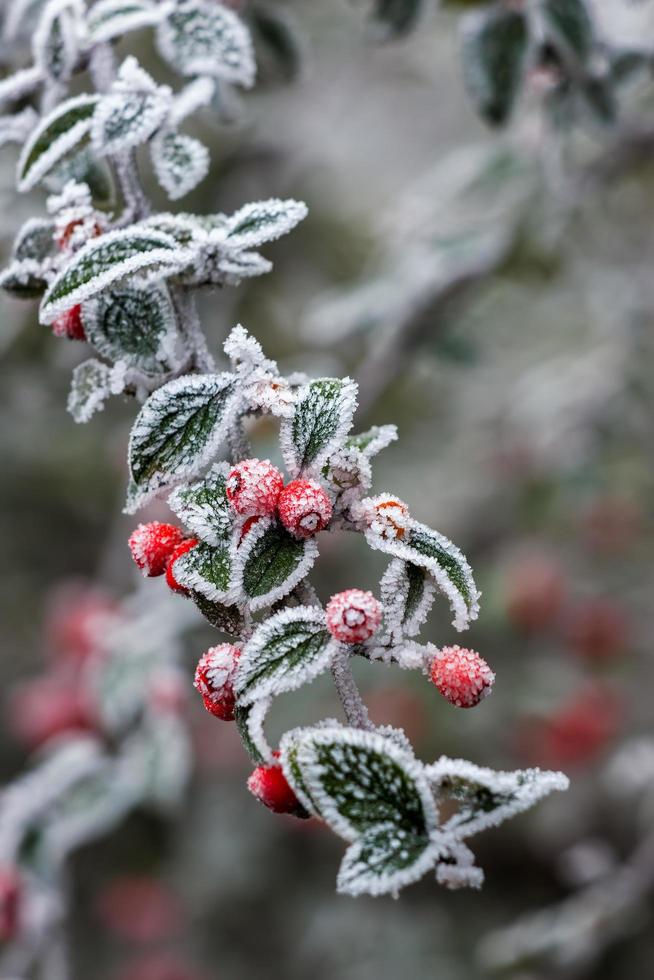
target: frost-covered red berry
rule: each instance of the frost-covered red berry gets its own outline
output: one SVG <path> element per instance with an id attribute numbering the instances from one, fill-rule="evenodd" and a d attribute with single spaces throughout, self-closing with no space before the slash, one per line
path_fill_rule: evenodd
<path id="1" fill-rule="evenodd" d="M 250 791 L 258 800 L 275 813 L 290 814 L 304 819 L 309 816 L 307 812 L 298 799 L 288 782 L 281 768 L 277 763 L 272 765 L 261 765 L 252 772 L 247 782 L 247 786 Z M 277 751 L 275 757 L 280 756 Z"/>
<path id="2" fill-rule="evenodd" d="M 199 660 L 195 674 L 194 685 L 201 695 L 206 709 L 217 718 L 226 721 L 233 721 L 236 700 L 233 685 L 235 672 L 241 651 L 235 645 L 224 643 L 207 650 Z"/>
<path id="3" fill-rule="evenodd" d="M 167 564 L 173 552 L 184 541 L 184 535 L 181 529 L 173 525 L 159 522 L 152 522 L 145 524 L 140 524 L 131 534 L 128 543 L 133 558 L 138 567 L 146 577 L 155 577 L 165 574 Z"/>
<path id="4" fill-rule="evenodd" d="M 239 463 L 230 471 L 226 485 L 227 497 L 237 513 L 245 517 L 272 515 L 276 510 L 279 497 L 284 485 L 282 474 L 268 460 L 248 459 Z"/>
<path id="5" fill-rule="evenodd" d="M 490 692 L 496 676 L 483 658 L 475 651 L 455 646 L 445 647 L 438 651 L 431 664 L 431 679 L 442 695 L 452 704 L 459 707 L 468 708 L 475 706 Z"/>
<path id="6" fill-rule="evenodd" d="M 66 337 L 72 340 L 77 340 L 84 341 L 86 337 L 82 318 L 81 305 L 78 304 L 56 318 L 52 324 L 52 333 L 58 337 Z"/>
<path id="7" fill-rule="evenodd" d="M 0 871 L 0 942 L 7 942 L 14 938 L 19 931 L 22 896 L 22 880 L 18 871 L 12 867 L 2 867 Z"/>
<path id="8" fill-rule="evenodd" d="M 174 568 L 175 562 L 193 548 L 200 542 L 197 538 L 190 538 L 183 541 L 175 548 L 171 554 L 166 567 L 166 581 L 171 590 L 183 595 L 188 595 L 189 590 L 177 581 L 174 574 Z"/>
<path id="9" fill-rule="evenodd" d="M 382 614 L 382 606 L 371 592 L 357 589 L 350 589 L 332 596 L 326 607 L 326 616 L 327 628 L 334 638 L 341 642 L 350 644 L 363 642 L 372 636 L 377 630 L 381 622 Z"/>
<path id="10" fill-rule="evenodd" d="M 307 538 L 312 536 L 326 527 L 331 519 L 333 507 L 327 492 L 317 483 L 309 480 L 298 479 L 292 481 L 283 489 L 278 502 L 278 509 L 279 517 L 284 527 L 297 537 Z"/>

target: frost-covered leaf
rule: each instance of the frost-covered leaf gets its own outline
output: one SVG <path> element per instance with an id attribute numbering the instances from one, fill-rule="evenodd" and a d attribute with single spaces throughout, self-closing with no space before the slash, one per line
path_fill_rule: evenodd
<path id="1" fill-rule="evenodd" d="M 3 5 L 2 37 L 4 41 L 11 43 L 23 38 L 30 37 L 37 25 L 40 14 L 48 0 L 11 0 Z"/>
<path id="2" fill-rule="evenodd" d="M 467 16 L 463 23 L 463 59 L 464 81 L 480 115 L 492 125 L 502 125 L 507 121 L 516 102 L 523 73 L 528 43 L 528 32 L 526 16 L 523 11 L 506 6 L 493 5 L 486 10 L 477 11 Z"/>
<path id="3" fill-rule="evenodd" d="M 374 0 L 372 18 L 373 24 L 377 31 L 384 39 L 393 36 L 401 36 L 409 32 L 415 24 L 424 7 L 424 0 Z"/>
<path id="4" fill-rule="evenodd" d="M 241 208 L 230 217 L 227 226 L 226 244 L 236 249 L 253 249 L 269 241 L 273 241 L 290 232 L 308 213 L 307 207 L 302 201 L 274 199 L 250 203 Z"/>
<path id="5" fill-rule="evenodd" d="M 102 410 L 107 399 L 111 394 L 111 370 L 106 365 L 95 359 L 89 359 L 76 367 L 73 372 L 72 381 L 67 403 L 67 409 L 77 423 L 87 423 L 95 413 Z"/>
<path id="6" fill-rule="evenodd" d="M 255 765 L 270 763 L 270 752 L 262 732 L 262 722 L 270 704 L 270 699 L 264 699 L 258 702 L 244 705 L 238 703 L 235 708 L 235 721 L 238 732 L 249 755 Z"/>
<path id="7" fill-rule="evenodd" d="M 244 648 L 239 662 L 235 685 L 239 703 L 244 705 L 268 696 L 294 690 L 311 681 L 329 666 L 334 650 L 334 644 L 326 627 L 324 611 L 317 607 L 300 606 L 276 613 L 259 626 Z"/>
<path id="8" fill-rule="evenodd" d="M 179 805 L 191 772 L 192 756 L 187 727 L 178 716 L 171 712 L 161 712 L 148 717 L 147 722 L 139 728 L 126 744 L 126 751 L 134 778 L 139 781 L 144 800 L 167 812 Z"/>
<path id="9" fill-rule="evenodd" d="M 243 542 L 238 549 L 234 560 L 233 579 L 234 595 L 247 601 L 253 611 L 267 607 L 286 596 L 305 577 L 318 556 L 317 546 L 312 539 L 298 540 L 272 518 L 262 518 L 248 531 Z"/>
<path id="10" fill-rule="evenodd" d="M 433 602 L 435 590 L 428 571 L 411 562 L 395 559 L 389 565 L 380 583 L 381 599 L 384 611 L 384 627 L 391 638 L 416 635 L 425 621 Z"/>
<path id="11" fill-rule="evenodd" d="M 285 775 L 301 799 L 306 799 L 334 831 L 352 844 L 345 856 L 338 878 L 338 890 L 348 894 L 391 894 L 418 878 L 435 863 L 438 851 L 433 841 L 437 823 L 437 810 L 423 767 L 397 740 L 372 731 L 326 726 L 295 731 L 281 740 L 281 758 Z"/>
<path id="12" fill-rule="evenodd" d="M 55 226 L 52 220 L 40 218 L 30 218 L 22 227 L 15 238 L 12 250 L 12 257 L 19 261 L 30 259 L 41 262 L 53 253 L 55 249 L 54 240 L 54 234 Z"/>
<path id="13" fill-rule="evenodd" d="M 555 40 L 562 41 L 568 51 L 581 60 L 585 60 L 589 55 L 592 49 L 594 32 L 591 16 L 585 0 L 542 0 L 542 9 L 547 26 L 552 30 Z"/>
<path id="14" fill-rule="evenodd" d="M 231 468 L 227 463 L 220 463 L 213 466 L 204 479 L 194 484 L 177 488 L 170 496 L 168 502 L 171 509 L 190 531 L 208 544 L 216 546 L 230 539 L 234 524 L 234 513 L 226 494 L 226 481 Z"/>
<path id="15" fill-rule="evenodd" d="M 210 600 L 200 593 L 191 591 L 191 597 L 200 612 L 211 625 L 233 637 L 240 637 L 244 629 L 244 621 L 240 610 L 235 606 L 228 606 L 218 601 Z"/>
<path id="16" fill-rule="evenodd" d="M 457 839 L 463 839 L 489 827 L 495 826 L 530 808 L 553 791 L 565 791 L 569 785 L 569 780 L 562 773 L 532 769 L 505 772 L 477 766 L 465 760 L 443 757 L 425 770 L 439 797 L 447 797 L 458 803 L 458 810 L 442 828 Z"/>
<path id="17" fill-rule="evenodd" d="M 104 291 L 83 304 L 82 313 L 84 328 L 87 340 L 101 355 L 114 362 L 121 360 L 148 375 L 155 376 L 170 370 L 176 361 L 176 345 L 178 338 L 175 314 L 167 288 L 163 285 L 130 283 L 118 288 Z"/>
<path id="18" fill-rule="evenodd" d="M 82 145 L 89 137 L 94 113 L 99 100 L 99 96 L 85 94 L 64 101 L 42 120 L 30 136 L 24 146 L 19 159 L 17 174 L 18 190 L 22 192 L 30 190 L 59 164 L 65 156 Z"/>
<path id="19" fill-rule="evenodd" d="M 177 560 L 174 567 L 175 578 L 181 585 L 214 601 L 222 601 L 227 595 L 230 587 L 232 562 L 229 546 L 224 543 L 214 546 L 201 542 Z"/>
<path id="20" fill-rule="evenodd" d="M 0 80 L 0 104 L 9 103 L 14 102 L 28 95 L 42 83 L 43 79 L 43 74 L 40 68 L 36 67 L 30 67 Z"/>
<path id="21" fill-rule="evenodd" d="M 429 572 L 439 589 L 449 600 L 454 616 L 453 624 L 459 631 L 467 628 L 470 621 L 477 618 L 479 609 L 479 594 L 473 578 L 471 569 L 464 555 L 449 539 L 417 521 L 409 520 L 406 528 L 396 537 L 385 537 L 369 527 L 364 533 L 370 547 L 419 566 Z"/>
<path id="22" fill-rule="evenodd" d="M 211 0 L 181 0 L 161 23 L 157 30 L 157 43 L 160 54 L 179 73 L 186 76 L 205 75 L 213 76 L 234 84 L 249 87 L 253 84 L 256 70 L 253 48 L 249 31 L 234 12 Z"/>
<path id="23" fill-rule="evenodd" d="M 172 98 L 170 89 L 166 86 L 157 86 L 153 79 L 140 67 L 134 58 L 130 57 L 124 62 L 110 91 L 100 99 L 94 115 L 91 133 L 94 148 L 101 154 L 119 154 L 148 140 L 163 123 L 171 106 Z"/>
<path id="24" fill-rule="evenodd" d="M 283 421 L 280 437 L 285 464 L 292 475 L 296 476 L 310 470 L 318 471 L 331 454 L 342 445 L 351 426 L 356 405 L 356 384 L 349 379 L 322 378 L 309 382 L 297 395 L 293 415 Z"/>
<path id="25" fill-rule="evenodd" d="M 78 19 L 81 15 L 81 8 L 77 0 L 49 0 L 43 11 L 33 38 L 34 61 L 49 81 L 56 83 L 67 81 L 74 71 L 80 51 Z"/>
<path id="26" fill-rule="evenodd" d="M 269 273 L 272 269 L 272 263 L 257 252 L 251 251 L 241 251 L 220 260 L 219 269 L 220 275 L 228 285 L 238 285 L 242 279 L 255 277 Z"/>
<path id="27" fill-rule="evenodd" d="M 198 473 L 217 451 L 224 437 L 235 406 L 235 377 L 228 373 L 217 375 L 188 375 L 174 380 L 155 391 L 142 407 L 132 429 L 129 446 L 129 466 L 137 497 L 130 502 L 128 512 L 132 513 L 158 491 L 186 477 Z"/>
<path id="28" fill-rule="evenodd" d="M 157 179 L 171 200 L 178 200 L 196 187 L 206 176 L 209 170 L 210 161 L 208 149 L 198 139 L 169 130 L 163 130 L 152 140 L 151 147 L 152 163 Z"/>
<path id="29" fill-rule="evenodd" d="M 47 288 L 48 284 L 43 272 L 42 263 L 30 258 L 11 262 L 0 274 L 0 288 L 14 297 L 21 299 L 32 299 L 41 297 Z"/>
<path id="30" fill-rule="evenodd" d="M 376 896 L 386 894 L 396 894 L 402 888 L 418 880 L 435 865 L 435 852 L 429 838 L 408 828 L 391 822 L 373 826 L 364 831 L 348 849 L 340 866 L 337 879 L 337 893 L 355 896 L 366 894 Z"/>
<path id="31" fill-rule="evenodd" d="M 100 0 L 90 11 L 87 18 L 87 29 L 92 43 L 99 43 L 122 37 L 129 32 L 158 23 L 162 16 L 162 4 L 158 4 L 149 0 Z"/>
<path id="32" fill-rule="evenodd" d="M 160 271 L 162 278 L 175 272 L 189 261 L 191 253 L 181 249 L 171 237 L 151 229 L 134 227 L 113 231 L 91 240 L 76 253 L 68 264 L 53 281 L 43 301 L 40 312 L 41 323 L 48 324 L 76 304 L 83 303 L 118 281 L 135 275 L 147 269 Z"/>
<path id="33" fill-rule="evenodd" d="M 384 425 L 382 426 L 373 426 L 365 432 L 349 436 L 345 443 L 346 447 L 359 449 L 367 458 L 372 458 L 398 438 L 396 425 Z"/>

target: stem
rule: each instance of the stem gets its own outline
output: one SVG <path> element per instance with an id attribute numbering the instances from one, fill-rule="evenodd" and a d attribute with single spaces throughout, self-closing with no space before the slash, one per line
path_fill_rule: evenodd
<path id="1" fill-rule="evenodd" d="M 351 670 L 349 649 L 340 643 L 331 664 L 332 674 L 337 692 L 342 704 L 348 722 L 352 727 L 373 731 L 374 727 L 370 720 L 367 708 L 362 698 Z"/>
<path id="2" fill-rule="evenodd" d="M 199 371 L 207 373 L 213 372 L 216 368 L 215 360 L 208 347 L 197 309 L 195 297 L 191 289 L 185 286 L 171 287 L 171 294 L 176 308 L 181 330 L 188 342 L 195 366 Z"/>

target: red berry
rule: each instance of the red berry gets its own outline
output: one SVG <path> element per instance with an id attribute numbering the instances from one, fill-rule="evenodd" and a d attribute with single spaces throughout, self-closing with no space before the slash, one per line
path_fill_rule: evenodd
<path id="1" fill-rule="evenodd" d="M 468 708 L 475 706 L 490 692 L 496 676 L 483 658 L 475 651 L 455 646 L 442 648 L 435 656 L 431 665 L 431 679 L 442 695 L 452 704 L 459 707 Z"/>
<path id="2" fill-rule="evenodd" d="M 177 560 L 193 548 L 197 546 L 200 541 L 196 538 L 190 538 L 181 542 L 173 551 L 168 561 L 166 568 L 166 581 L 171 590 L 183 595 L 189 595 L 189 590 L 178 582 L 174 575 L 174 565 Z"/>
<path id="3" fill-rule="evenodd" d="M 83 218 L 79 218 L 69 222 L 61 231 L 57 237 L 56 242 L 60 250 L 65 250 L 68 246 L 72 238 L 76 231 L 84 226 L 85 222 Z M 92 237 L 96 237 L 102 234 L 102 227 L 96 222 L 92 228 L 84 232 L 83 238 L 87 240 Z"/>
<path id="4" fill-rule="evenodd" d="M 31 749 L 36 749 L 51 739 L 64 734 L 91 730 L 93 724 L 89 706 L 81 692 L 70 681 L 69 677 L 47 675 L 23 684 L 12 692 L 8 714 L 9 726 L 16 737 Z"/>
<path id="5" fill-rule="evenodd" d="M 52 334 L 58 337 L 66 337 L 72 340 L 78 340 L 82 341 L 86 339 L 82 318 L 81 309 L 81 305 L 78 304 L 56 318 L 52 324 Z"/>
<path id="6" fill-rule="evenodd" d="M 626 617 L 621 608 L 607 599 L 600 598 L 587 600 L 576 605 L 569 613 L 564 631 L 567 642 L 577 655 L 590 661 L 608 660 L 623 653 L 627 643 L 629 630 Z"/>
<path id="7" fill-rule="evenodd" d="M 170 524 L 155 522 L 140 524 L 132 533 L 128 542 L 133 559 L 146 578 L 164 575 L 169 560 L 173 552 L 184 540 L 184 535 L 180 528 Z"/>
<path id="8" fill-rule="evenodd" d="M 535 554 L 525 556 L 515 562 L 508 572 L 505 588 L 505 600 L 507 617 L 514 626 L 526 632 L 538 632 L 552 625 L 560 615 L 565 596 L 565 583 L 562 571 L 558 563 L 546 555 Z"/>
<path id="9" fill-rule="evenodd" d="M 379 627 L 382 616 L 382 609 L 381 605 L 371 592 L 358 589 L 350 589 L 332 596 L 326 607 L 327 628 L 334 638 L 343 643 L 353 644 L 363 642 L 372 636 Z"/>
<path id="10" fill-rule="evenodd" d="M 231 644 L 225 643 L 209 649 L 205 652 L 198 663 L 193 684 L 202 696 L 206 710 L 218 718 L 225 721 L 233 721 L 235 716 L 234 712 L 236 700 L 233 685 L 235 671 L 241 652 L 239 648 Z"/>
<path id="11" fill-rule="evenodd" d="M 18 871 L 12 867 L 0 868 L 0 942 L 7 942 L 16 937 L 20 924 L 21 903 L 23 887 L 21 878 Z"/>
<path id="12" fill-rule="evenodd" d="M 239 463 L 231 470 L 226 483 L 226 491 L 228 499 L 238 514 L 247 517 L 271 515 L 275 513 L 279 496 L 284 486 L 282 474 L 268 460 L 248 459 Z"/>
<path id="13" fill-rule="evenodd" d="M 261 516 L 253 516 L 246 519 L 241 529 L 239 541 L 239 545 L 240 545 L 253 526 L 261 520 Z"/>
<path id="14" fill-rule="evenodd" d="M 284 488 L 279 497 L 278 506 L 279 517 L 284 527 L 297 537 L 302 538 L 308 538 L 325 528 L 331 519 L 333 509 L 331 501 L 325 490 L 317 482 L 306 480 L 298 479 L 291 482 Z"/>
<path id="15" fill-rule="evenodd" d="M 403 539 L 410 521 L 410 514 L 408 506 L 401 500 L 393 495 L 384 493 L 374 497 L 363 499 L 358 508 L 361 517 L 367 526 L 376 534 L 387 540 Z"/>
<path id="16" fill-rule="evenodd" d="M 44 627 L 45 640 L 53 655 L 58 661 L 79 663 L 85 660 L 95 652 L 99 642 L 105 634 L 107 624 L 117 619 L 119 615 L 116 601 L 108 594 L 96 587 L 84 582 L 69 581 L 56 587 L 49 598 Z"/>
<path id="17" fill-rule="evenodd" d="M 306 819 L 309 815 L 296 796 L 279 765 L 261 765 L 252 772 L 247 782 L 247 786 L 250 791 L 258 800 L 275 813 L 289 814 Z M 273 756 L 278 757 L 280 753 L 276 752 Z"/>

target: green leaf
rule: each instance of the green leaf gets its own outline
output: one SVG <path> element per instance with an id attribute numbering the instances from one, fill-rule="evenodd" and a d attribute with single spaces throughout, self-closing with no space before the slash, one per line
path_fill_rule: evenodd
<path id="1" fill-rule="evenodd" d="M 32 218 L 27 221 L 19 231 L 13 244 L 12 253 L 13 258 L 19 261 L 30 259 L 41 262 L 53 254 L 55 250 L 54 237 L 54 222 L 46 219 Z"/>
<path id="2" fill-rule="evenodd" d="M 31 299 L 40 298 L 47 288 L 48 283 L 44 277 L 41 264 L 33 259 L 23 259 L 25 260 L 11 262 L 0 274 L 0 288 L 18 299 Z"/>
<path id="3" fill-rule="evenodd" d="M 301 475 L 308 471 L 318 472 L 329 456 L 345 442 L 345 437 L 351 426 L 356 404 L 357 385 L 348 378 L 343 379 L 323 378 L 311 382 L 299 391 L 296 400 L 293 415 L 281 423 L 280 440 L 285 463 L 292 475 Z"/>
<path id="4" fill-rule="evenodd" d="M 511 772 L 497 771 L 484 767 L 480 767 L 461 759 L 452 759 L 442 756 L 437 762 L 426 768 L 427 775 L 441 797 L 454 801 L 458 804 L 458 809 L 442 829 L 460 840 L 475 834 L 488 827 L 495 826 L 530 808 L 553 791 L 565 791 L 569 785 L 568 778 L 559 772 L 542 771 L 538 769 L 518 770 Z"/>
<path id="5" fill-rule="evenodd" d="M 346 440 L 345 444 L 347 448 L 355 448 L 362 452 L 366 457 L 370 458 L 376 455 L 393 441 L 397 440 L 397 429 L 395 425 L 385 425 L 381 426 L 374 426 L 362 433 L 349 436 Z"/>
<path id="6" fill-rule="evenodd" d="M 476 12 L 466 17 L 463 23 L 463 63 L 464 81 L 480 115 L 491 125 L 500 126 L 508 120 L 518 96 L 521 81 L 523 77 L 528 41 L 527 21 L 523 12 L 500 6 L 493 6 L 489 10 Z"/>
<path id="7" fill-rule="evenodd" d="M 433 866 L 436 854 L 428 838 L 405 827 L 398 827 L 393 822 L 368 828 L 348 849 L 340 866 L 337 881 L 337 893 L 355 896 L 366 894 L 376 896 L 389 893 L 396 896 L 399 889 L 417 880 Z"/>
<path id="8" fill-rule="evenodd" d="M 68 154 L 89 139 L 93 115 L 99 100 L 98 95 L 82 95 L 63 102 L 51 113 L 42 120 L 25 143 L 19 159 L 17 172 L 18 190 L 22 192 L 30 190 L 52 170 Z"/>
<path id="9" fill-rule="evenodd" d="M 302 201 L 274 199 L 253 202 L 244 206 L 228 219 L 226 244 L 237 249 L 255 249 L 266 242 L 275 240 L 291 231 L 307 214 L 307 207 Z"/>
<path id="10" fill-rule="evenodd" d="M 249 87 L 253 84 L 256 71 L 253 49 L 249 31 L 234 12 L 209 0 L 179 0 L 173 9 L 157 28 L 157 44 L 161 55 L 176 71 L 185 76 L 207 75 L 221 79 L 233 84 Z"/>
<path id="11" fill-rule="evenodd" d="M 250 733 L 249 724 L 249 718 L 254 706 L 253 704 L 241 705 L 237 704 L 234 713 L 235 721 L 238 732 L 249 755 L 253 763 L 258 766 L 265 763 L 267 761 L 257 747 Z"/>
<path id="12" fill-rule="evenodd" d="M 73 306 L 86 301 L 120 280 L 148 270 L 158 269 L 162 276 L 171 275 L 189 261 L 189 253 L 179 248 L 173 239 L 160 232 L 136 227 L 110 232 L 86 243 L 73 257 L 69 264 L 59 273 L 50 286 L 43 300 L 40 313 L 41 323 L 49 324 Z"/>
<path id="13" fill-rule="evenodd" d="M 71 2 L 70 6 L 56 9 L 56 5 L 47 5 L 33 38 L 34 63 L 43 71 L 49 82 L 58 83 L 69 81 L 76 65 L 79 53 L 78 31 L 79 27 L 75 11 Z"/>
<path id="14" fill-rule="evenodd" d="M 100 0 L 89 12 L 87 20 L 87 28 L 91 39 L 95 44 L 122 37 L 127 33 L 158 22 L 160 18 L 160 14 L 155 3 L 144 0 Z"/>
<path id="15" fill-rule="evenodd" d="M 85 333 L 88 341 L 101 355 L 114 362 L 123 361 L 147 375 L 156 376 L 171 370 L 177 359 L 176 347 L 178 339 L 176 319 L 169 293 L 165 285 L 131 283 L 118 288 L 104 291 L 83 304 L 82 312 Z"/>
<path id="16" fill-rule="evenodd" d="M 248 704 L 263 698 L 294 690 L 311 681 L 329 666 L 334 650 L 334 644 L 326 627 L 324 611 L 320 608 L 300 606 L 276 613 L 259 626 L 242 651 L 235 682 L 235 689 L 240 704 Z"/>
<path id="17" fill-rule="evenodd" d="M 130 438 L 128 459 L 136 496 L 130 503 L 129 512 L 133 512 L 158 491 L 185 477 L 195 474 L 206 465 L 219 448 L 236 405 L 235 394 L 236 383 L 233 375 L 224 373 L 219 375 L 189 375 L 173 380 L 153 393 L 143 406 L 134 424 Z"/>
<path id="18" fill-rule="evenodd" d="M 87 423 L 95 413 L 102 410 L 105 402 L 111 393 L 111 371 L 106 365 L 95 359 L 89 359 L 76 367 L 73 372 L 72 381 L 67 403 L 67 409 L 77 423 Z"/>
<path id="19" fill-rule="evenodd" d="M 380 583 L 382 604 L 384 609 L 384 623 L 386 631 L 393 637 L 413 636 L 418 633 L 427 616 L 433 602 L 434 590 L 429 571 L 413 563 L 396 559 L 389 566 Z"/>
<path id="20" fill-rule="evenodd" d="M 174 572 L 176 580 L 182 585 L 200 594 L 213 601 L 219 601 L 225 598 L 229 590 L 232 563 L 229 549 L 225 544 L 215 547 L 202 542 L 174 561 Z"/>
<path id="21" fill-rule="evenodd" d="M 183 486 L 175 490 L 171 495 L 168 502 L 171 509 L 184 523 L 190 531 L 209 544 L 216 546 L 230 539 L 234 525 L 234 512 L 227 498 L 226 489 L 227 477 L 230 471 L 230 465 L 221 463 L 215 465 L 203 480 L 189 486 Z"/>
<path id="22" fill-rule="evenodd" d="M 249 603 L 253 611 L 264 608 L 285 597 L 306 575 L 317 557 L 317 547 L 313 539 L 298 540 L 273 519 L 260 519 L 248 532 L 238 551 L 238 559 L 235 565 L 234 587 L 236 593 Z"/>
<path id="23" fill-rule="evenodd" d="M 592 50 L 594 38 L 594 29 L 592 19 L 585 0 L 542 0 L 542 7 L 545 19 L 549 26 L 553 30 L 554 40 L 562 41 L 568 51 L 583 62 L 588 58 Z"/>
<path id="24" fill-rule="evenodd" d="M 191 592 L 191 597 L 198 609 L 204 617 L 212 626 L 233 637 L 241 637 L 244 627 L 243 617 L 237 607 L 224 605 L 220 602 L 210 600 L 199 592 Z"/>
<path id="25" fill-rule="evenodd" d="M 411 563 L 427 571 L 433 578 L 437 586 L 448 598 L 454 615 L 453 625 L 460 630 L 467 628 L 470 621 L 476 619 L 479 611 L 479 594 L 473 578 L 471 569 L 464 555 L 448 538 L 418 522 L 411 520 L 402 537 L 386 538 L 369 529 L 364 533 L 370 547 Z"/>
<path id="26" fill-rule="evenodd" d="M 153 79 L 138 64 L 135 58 L 129 57 L 120 67 L 117 78 L 108 93 L 102 96 L 95 111 L 91 133 L 93 146 L 100 155 L 117 155 L 146 141 L 159 129 L 168 114 L 171 104 L 171 90 L 164 86 L 157 86 Z"/>
<path id="27" fill-rule="evenodd" d="M 209 170 L 210 161 L 208 149 L 198 139 L 172 131 L 162 131 L 152 140 L 151 151 L 153 166 L 158 181 L 171 200 L 178 200 L 195 188 L 206 176 Z"/>

